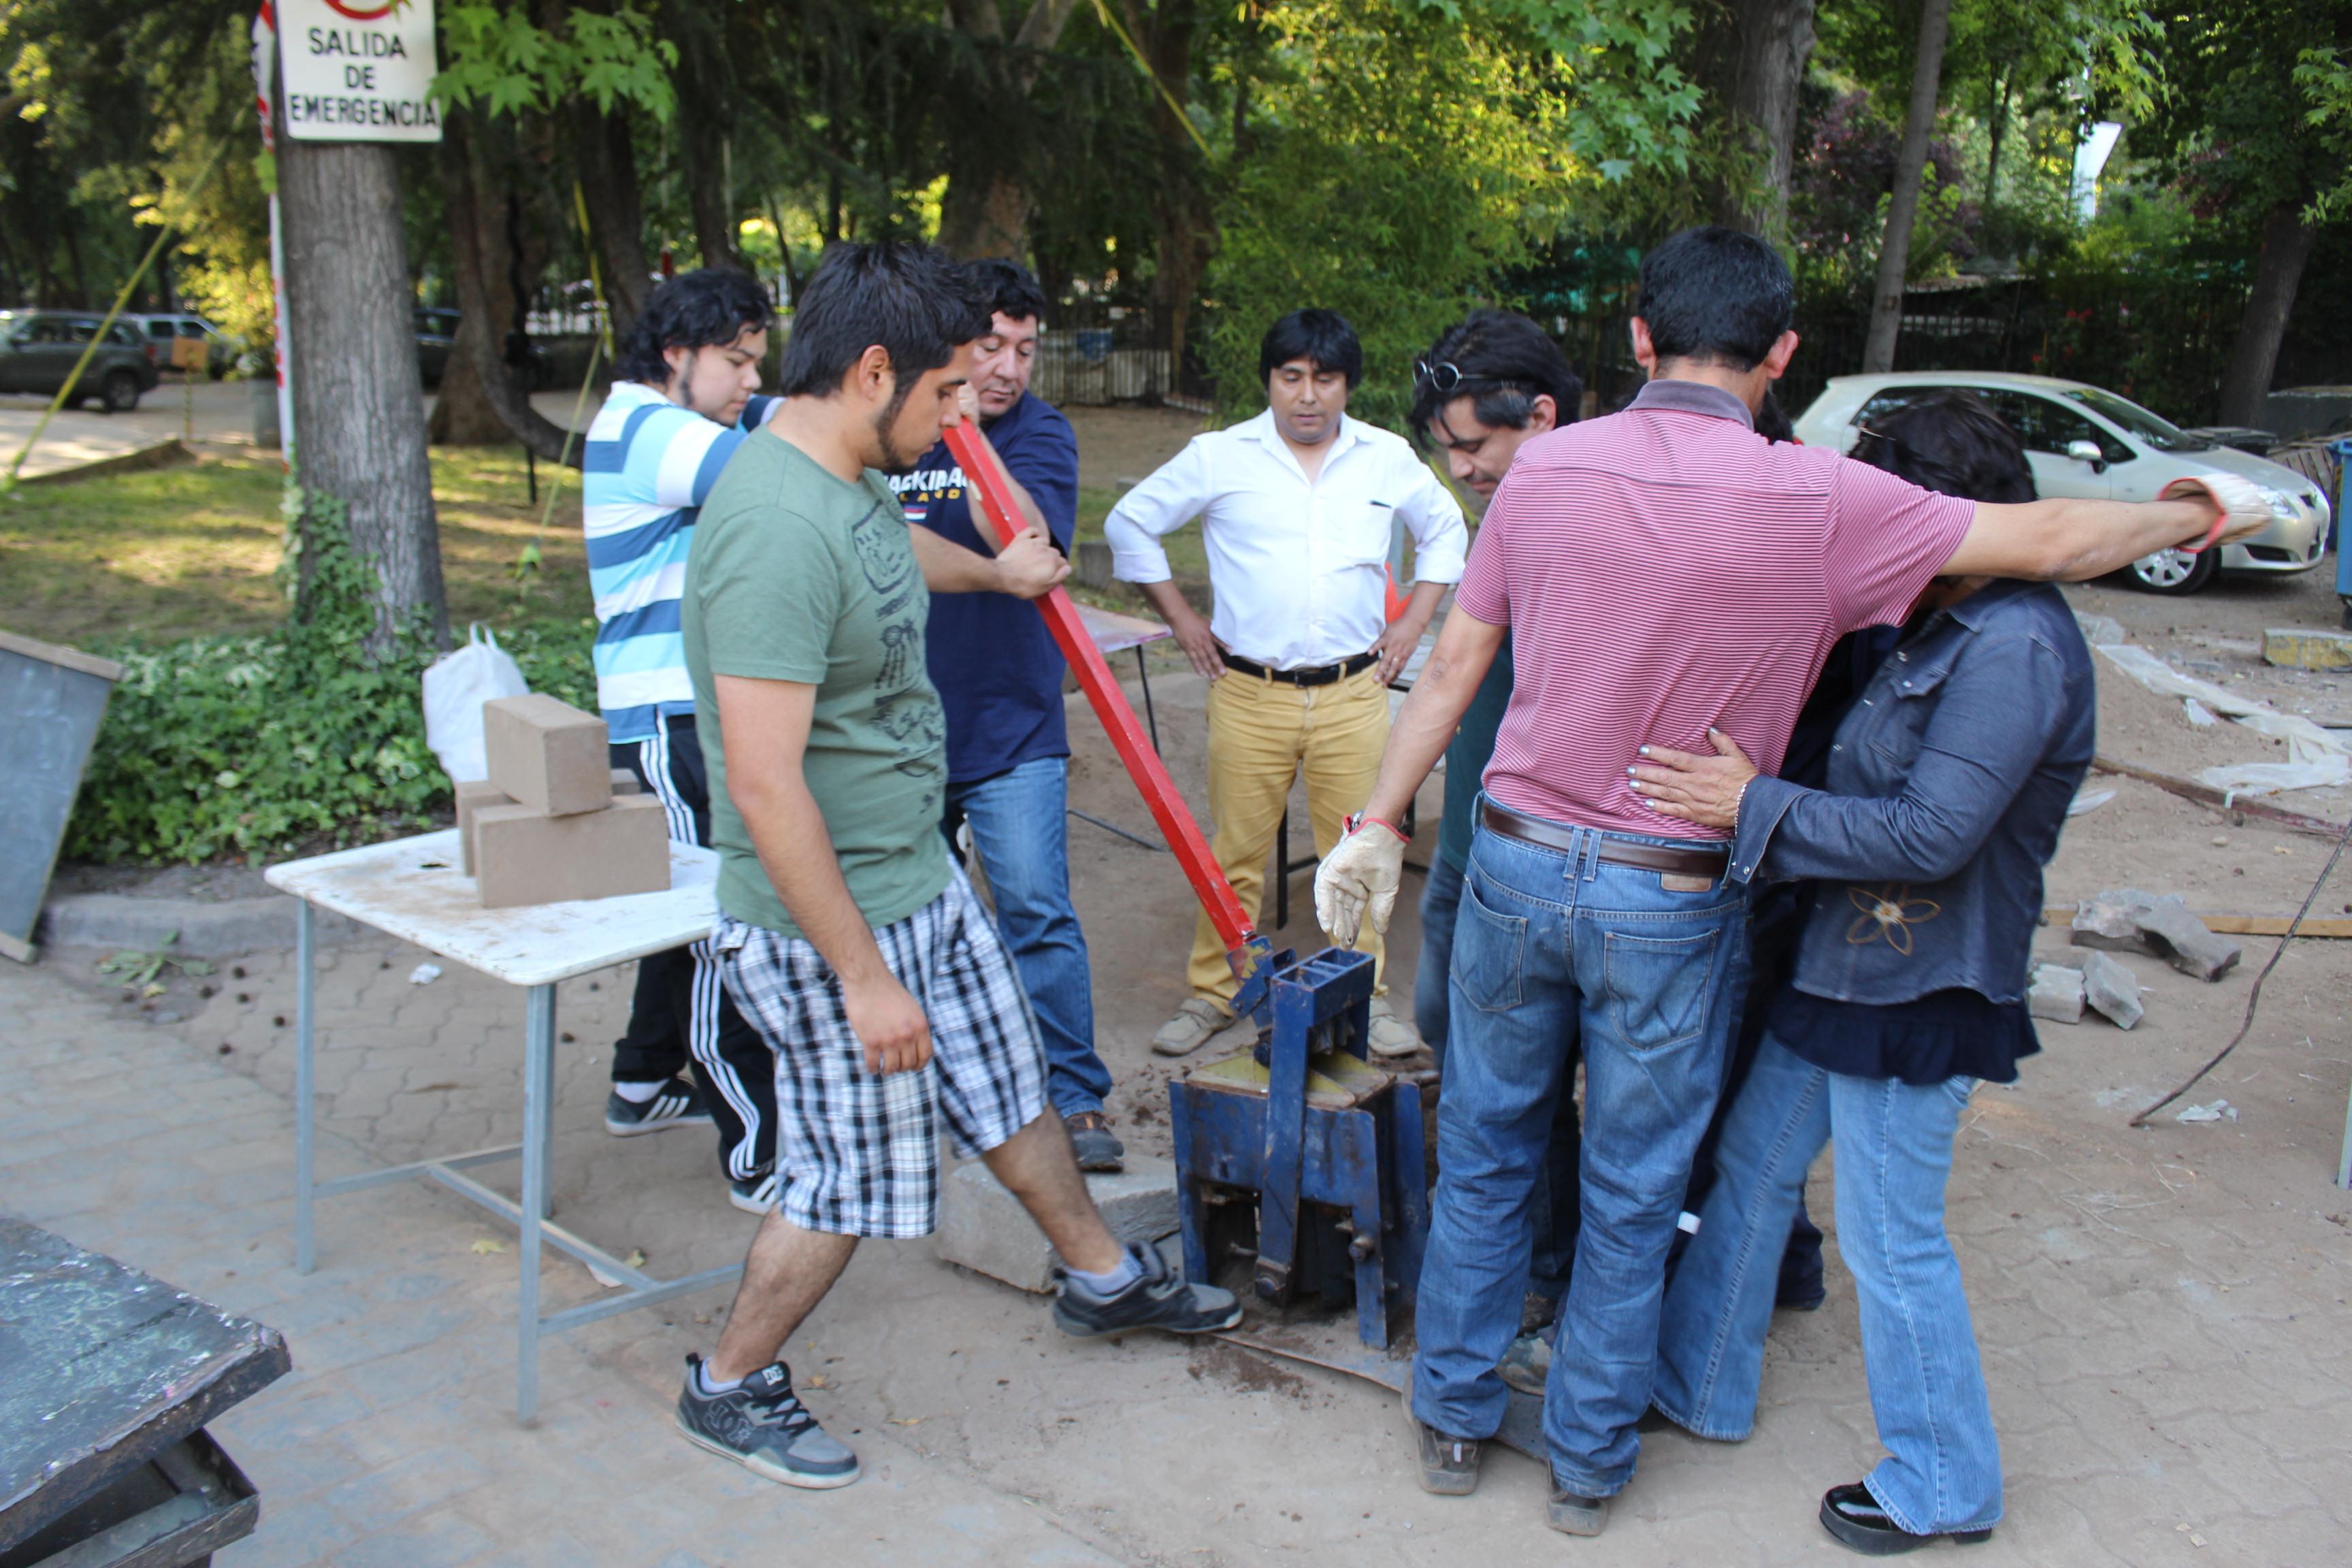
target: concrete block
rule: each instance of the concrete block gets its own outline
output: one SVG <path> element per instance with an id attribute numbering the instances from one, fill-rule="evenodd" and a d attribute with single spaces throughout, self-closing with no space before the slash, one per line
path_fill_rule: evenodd
<path id="1" fill-rule="evenodd" d="M 2181 972 L 2210 982 L 2217 980 L 2241 960 L 2242 946 L 2213 932 L 2190 912 L 2178 895 L 2154 895 L 2137 889 L 2118 889 L 2080 901 L 2072 926 L 2072 942 L 2077 946 L 2116 952 L 2136 952 L 2161 958 Z"/>
<path id="2" fill-rule="evenodd" d="M 641 787 L 635 773 L 625 767 L 616 767 L 610 770 L 612 794 L 616 797 L 642 793 Z"/>
<path id="3" fill-rule="evenodd" d="M 2088 952 L 2081 977 L 2084 1002 L 2121 1028 L 2129 1030 L 2142 1018 L 2144 1009 L 2136 975 L 2127 966 L 2104 952 Z"/>
<path id="4" fill-rule="evenodd" d="M 475 814 L 478 891 L 486 909 L 617 896 L 663 889 L 670 886 L 667 813 L 656 796 L 640 795 L 615 799 L 605 810 L 546 816 L 526 805 L 484 807 Z"/>
<path id="5" fill-rule="evenodd" d="M 2154 952 L 2175 969 L 2210 984 L 2237 964 L 2242 954 L 2242 945 L 2210 931 L 2203 922 L 2175 900 L 2160 905 L 2141 919 L 2141 931 Z"/>
<path id="6" fill-rule="evenodd" d="M 560 816 L 600 810 L 613 799 L 607 729 L 601 718 L 571 707 L 544 693 L 490 700 L 484 705 L 485 743 L 490 783 L 515 800 L 546 815 Z"/>
<path id="7" fill-rule="evenodd" d="M 2085 984 L 2083 971 L 2045 963 L 2035 967 L 2026 1000 L 2032 1017 L 2073 1025 L 2080 1022 L 2085 1005 Z"/>
<path id="8" fill-rule="evenodd" d="M 943 1174 L 940 1228 L 934 1240 L 938 1257 L 1024 1289 L 1041 1294 L 1053 1291 L 1052 1270 L 1059 1260 L 1031 1216 L 979 1160 L 955 1165 Z M 1124 1173 L 1088 1174 L 1088 1192 L 1114 1234 L 1123 1242 L 1155 1243 L 1179 1229 L 1175 1170 L 1171 1163 L 1129 1154 Z"/>
<path id="9" fill-rule="evenodd" d="M 2072 942 L 2074 946 L 2116 952 L 2154 952 L 2141 928 L 2141 920 L 2165 900 L 2143 890 L 2126 888 L 2103 891 L 2095 898 L 2079 900 L 2077 911 L 2072 922 Z M 2181 903 L 2176 896 L 2166 896 L 2175 905 Z"/>
<path id="10" fill-rule="evenodd" d="M 2352 669 L 2352 632 L 2303 628 L 2271 628 L 2263 633 L 2263 657 L 2265 663 L 2281 668 L 2331 671 Z"/>
<path id="11" fill-rule="evenodd" d="M 1081 585 L 1097 589 L 1108 587 L 1113 576 L 1113 553 L 1108 542 L 1103 541 L 1082 541 L 1076 544 L 1072 574 Z"/>
<path id="12" fill-rule="evenodd" d="M 513 799 L 488 780 L 456 782 L 454 788 L 457 825 L 461 843 L 461 872 L 468 877 L 475 874 L 473 823 L 476 814 L 484 806 L 514 805 Z"/>

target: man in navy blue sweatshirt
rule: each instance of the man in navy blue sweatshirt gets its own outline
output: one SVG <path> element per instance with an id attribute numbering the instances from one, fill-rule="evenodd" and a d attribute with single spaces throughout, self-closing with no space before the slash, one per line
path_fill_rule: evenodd
<path id="1" fill-rule="evenodd" d="M 949 775 L 942 830 L 951 838 L 969 824 L 1003 937 L 1038 1022 L 1049 1066 L 1048 1092 L 1084 1171 L 1118 1171 L 1125 1152 L 1102 1111 L 1112 1079 L 1095 1048 L 1087 950 L 1070 897 L 1066 837 L 1067 743 L 1061 691 L 1066 667 L 1035 605 L 998 592 L 934 595 L 927 629 L 929 671 L 945 706 Z M 1064 415 L 1028 392 L 1045 301 L 1034 277 L 1013 260 L 991 259 L 970 264 L 982 291 L 993 299 L 991 330 L 975 349 L 971 382 L 981 426 L 1056 546 L 1068 554 L 1075 531 L 1078 468 L 1076 438 Z M 942 441 L 906 473 L 890 478 L 909 521 L 969 550 L 993 552 L 973 511 L 964 474 Z"/>

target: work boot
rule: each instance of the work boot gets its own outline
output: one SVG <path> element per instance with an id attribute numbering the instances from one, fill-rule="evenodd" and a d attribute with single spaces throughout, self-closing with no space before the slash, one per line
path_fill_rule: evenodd
<path id="1" fill-rule="evenodd" d="M 1123 1170 L 1124 1145 L 1111 1133 L 1107 1117 L 1099 1109 L 1072 1113 L 1063 1119 L 1078 1167 L 1082 1172 L 1116 1173 Z"/>
<path id="2" fill-rule="evenodd" d="M 1423 1043 L 1415 1029 L 1394 1014 L 1387 999 L 1376 997 L 1370 1004 L 1368 1045 L 1372 1055 L 1384 1058 L 1402 1057 L 1423 1049 Z"/>
<path id="3" fill-rule="evenodd" d="M 1611 1500 L 1570 1493 L 1554 1481 L 1547 1507 L 1547 1522 L 1557 1531 L 1572 1535 L 1591 1537 L 1600 1535 L 1605 1528 Z"/>
<path id="4" fill-rule="evenodd" d="M 1190 998 L 1181 1005 L 1176 1016 L 1157 1032 L 1150 1042 L 1153 1052 L 1175 1058 L 1192 1053 L 1234 1021 L 1234 1014 L 1216 998 L 1202 995 Z"/>
<path id="5" fill-rule="evenodd" d="M 1517 1392 L 1540 1398 L 1544 1395 L 1553 1353 L 1552 1347 L 1540 1332 L 1527 1332 L 1517 1337 L 1500 1363 L 1498 1370 L 1507 1386 Z"/>
<path id="6" fill-rule="evenodd" d="M 1481 1440 L 1445 1436 L 1419 1419 L 1412 1407 L 1412 1374 L 1408 1372 L 1402 1394 L 1403 1412 L 1415 1438 L 1420 1466 L 1420 1486 L 1431 1494 L 1453 1496 L 1467 1495 L 1475 1490 L 1478 1479 Z"/>
<path id="7" fill-rule="evenodd" d="M 1172 1272 L 1156 1247 L 1129 1243 L 1125 1250 L 1139 1267 L 1139 1278 L 1114 1296 L 1100 1298 L 1065 1274 L 1053 1312 L 1057 1328 L 1075 1337 L 1094 1337 L 1150 1328 L 1181 1334 L 1207 1333 L 1233 1328 L 1242 1321 L 1243 1310 L 1234 1294 L 1212 1286 L 1187 1283 Z"/>

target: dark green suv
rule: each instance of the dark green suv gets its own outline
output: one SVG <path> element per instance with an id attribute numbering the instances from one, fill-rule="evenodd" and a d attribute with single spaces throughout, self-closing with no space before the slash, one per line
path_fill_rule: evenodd
<path id="1" fill-rule="evenodd" d="M 65 384 L 104 321 L 99 314 L 50 310 L 0 310 L 0 392 L 54 395 Z M 74 407 L 95 396 L 110 414 L 134 411 L 142 395 L 157 385 L 160 373 L 138 324 L 120 318 L 111 324 L 84 366 L 69 402 Z"/>

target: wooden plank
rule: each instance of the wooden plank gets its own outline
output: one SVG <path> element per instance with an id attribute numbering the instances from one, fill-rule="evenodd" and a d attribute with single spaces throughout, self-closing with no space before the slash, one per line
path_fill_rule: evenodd
<path id="1" fill-rule="evenodd" d="M 31 962 L 32 942 L 51 873 L 81 786 L 82 775 L 122 666 L 75 650 L 0 632 L 0 791 L 11 808 L 0 819 L 0 935 L 9 940 L 0 950 L 19 962 Z"/>
<path id="2" fill-rule="evenodd" d="M 67 647 L 51 644 L 0 629 L 0 648 L 65 668 L 97 676 L 110 682 L 121 681 L 126 668 L 118 662 Z"/>
<path id="3" fill-rule="evenodd" d="M 2212 931 L 2219 934 L 2284 936 L 2292 921 L 2292 916 L 2198 911 L 2191 911 Z M 2352 939 L 2352 918 L 2306 918 L 2298 931 L 2298 936 L 2334 939 Z M 2042 922 L 2052 927 L 2070 926 L 2077 909 L 2074 904 L 2045 907 Z"/>
<path id="4" fill-rule="evenodd" d="M 2258 799 L 2231 798 L 2218 788 L 2198 782 L 2103 755 L 2095 757 L 2093 765 L 2099 772 L 2134 778 L 2215 810 L 2280 826 L 2294 831 L 2334 839 L 2344 836 L 2347 825 L 2273 805 Z"/>
<path id="5" fill-rule="evenodd" d="M 0 1360 L 9 1370 L 0 1385 L 0 1554 L 290 1370 L 283 1336 L 260 1323 L 230 1316 L 168 1285 L 17 1219 L 0 1216 Z"/>

